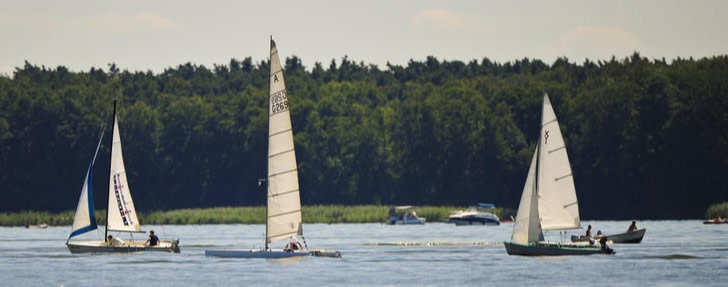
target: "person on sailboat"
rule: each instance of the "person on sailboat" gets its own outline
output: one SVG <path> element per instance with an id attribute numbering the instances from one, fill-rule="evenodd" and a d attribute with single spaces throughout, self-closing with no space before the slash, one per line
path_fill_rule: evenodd
<path id="1" fill-rule="evenodd" d="M 154 246 L 158 245 L 159 241 L 159 238 L 155 235 L 153 230 L 150 230 L 150 232 L 149 239 L 146 241 L 145 245 Z"/>
<path id="2" fill-rule="evenodd" d="M 299 250 L 303 249 L 303 247 L 299 241 L 297 240 L 295 236 L 291 236 L 289 241 L 284 248 L 284 251 L 288 252 L 292 252 L 295 250 Z"/>
<path id="3" fill-rule="evenodd" d="M 636 222 L 637 221 L 633 220 L 627 231 L 628 233 L 631 232 L 637 231 L 639 229 L 636 226 Z"/>
<path id="4" fill-rule="evenodd" d="M 587 238 L 591 238 L 592 236 L 592 231 L 591 233 L 592 226 L 590 225 L 588 225 L 588 227 L 586 231 L 585 237 Z"/>

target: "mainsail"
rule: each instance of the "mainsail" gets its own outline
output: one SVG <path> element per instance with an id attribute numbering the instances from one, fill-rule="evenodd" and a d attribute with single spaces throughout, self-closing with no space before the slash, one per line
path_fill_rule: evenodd
<path id="1" fill-rule="evenodd" d="M 275 43 L 271 38 L 269 113 L 269 137 L 267 185 L 268 189 L 267 198 L 267 214 L 266 245 L 296 235 L 302 234 L 302 221 L 297 167 L 289 107 L 280 60 Z"/>
<path id="2" fill-rule="evenodd" d="M 93 168 L 103 137 L 103 130 L 98 143 L 92 160 L 88 168 L 77 207 L 72 226 L 72 231 L 69 238 L 97 229 L 97 225 L 96 220 L 93 203 L 92 181 L 93 173 Z"/>
<path id="3" fill-rule="evenodd" d="M 541 227 L 545 230 L 580 228 L 580 221 L 578 205 L 572 172 L 565 145 L 556 116 L 548 96 L 544 93 L 542 118 L 541 137 L 538 150 L 540 154 L 538 172 L 539 213 L 541 218 Z"/>
<path id="4" fill-rule="evenodd" d="M 114 114 L 113 122 L 112 143 L 109 186 L 107 230 L 112 231 L 137 232 L 142 232 L 137 217 L 129 188 L 124 165 L 117 118 Z"/>
<path id="5" fill-rule="evenodd" d="M 544 241 L 543 230 L 567 229 L 580 227 L 578 204 L 570 165 L 565 145 L 556 116 L 547 95 L 544 93 L 542 116 L 542 122 L 539 141 L 533 156 L 528 175 L 522 195 L 512 236 L 512 240 L 516 242 L 535 242 Z"/>

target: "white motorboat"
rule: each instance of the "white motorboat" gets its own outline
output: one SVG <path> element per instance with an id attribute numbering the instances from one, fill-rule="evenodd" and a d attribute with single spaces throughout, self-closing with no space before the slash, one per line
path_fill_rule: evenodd
<path id="1" fill-rule="evenodd" d="M 421 217 L 417 216 L 416 211 L 408 212 L 415 207 L 411 206 L 391 206 L 389 213 L 389 217 L 385 224 L 390 225 L 421 225 L 426 223 L 426 218 Z"/>
<path id="2" fill-rule="evenodd" d="M 447 221 L 453 223 L 458 226 L 481 225 L 487 225 L 496 226 L 500 224 L 498 216 L 488 211 L 494 209 L 495 205 L 488 203 L 480 203 L 470 207 L 464 211 L 458 211 L 452 212 Z"/>

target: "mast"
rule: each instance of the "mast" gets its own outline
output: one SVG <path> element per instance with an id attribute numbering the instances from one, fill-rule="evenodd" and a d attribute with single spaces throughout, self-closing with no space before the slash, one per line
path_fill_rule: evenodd
<path id="1" fill-rule="evenodd" d="M 267 228 L 268 222 L 269 211 L 268 202 L 268 198 L 270 195 L 269 185 L 268 182 L 269 178 L 270 162 L 270 148 L 268 148 L 268 153 L 266 159 L 267 164 L 266 167 L 266 180 L 265 184 L 266 198 L 266 234 L 264 239 L 265 245 L 265 250 L 268 250 L 268 226 Z M 272 35 L 270 35 L 270 39 L 269 70 L 270 68 L 269 75 L 269 79 L 273 72 L 272 69 L 273 69 L 272 62 L 272 52 L 275 45 L 272 39 Z M 270 143 L 270 108 L 266 108 L 269 115 L 269 120 L 268 129 L 269 127 L 268 136 L 268 140 Z M 270 105 L 270 93 L 272 89 L 272 86 L 269 86 L 268 105 Z"/>
<path id="2" fill-rule="evenodd" d="M 111 175 L 112 165 L 111 156 L 113 148 L 114 129 L 113 126 L 116 120 L 116 100 L 114 100 L 113 107 L 112 119 L 112 124 L 111 135 L 109 141 L 110 142 L 109 147 L 110 151 L 109 154 L 109 174 L 107 182 L 108 187 L 111 183 Z M 108 206 L 109 200 L 109 193 L 107 190 L 106 195 L 107 209 L 106 207 L 105 231 L 103 240 L 106 241 L 108 236 L 109 218 L 109 212 L 110 206 Z"/>

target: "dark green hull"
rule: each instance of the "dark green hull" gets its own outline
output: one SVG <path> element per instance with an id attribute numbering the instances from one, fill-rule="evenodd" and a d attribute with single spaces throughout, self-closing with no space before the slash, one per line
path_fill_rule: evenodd
<path id="1" fill-rule="evenodd" d="M 555 243 L 546 242 L 528 243 L 519 243 L 510 241 L 512 242 L 504 242 L 506 250 L 509 255 L 536 256 L 554 256 L 577 255 L 588 255 L 604 253 L 600 247 L 581 244 Z"/>

